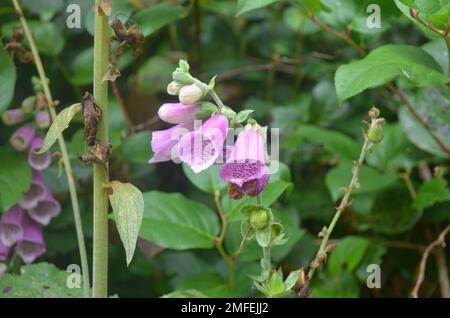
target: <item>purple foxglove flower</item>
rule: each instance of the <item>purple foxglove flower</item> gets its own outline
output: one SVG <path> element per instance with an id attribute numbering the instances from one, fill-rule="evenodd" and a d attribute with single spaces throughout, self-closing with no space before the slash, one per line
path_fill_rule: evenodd
<path id="1" fill-rule="evenodd" d="M 239 135 L 227 161 L 219 172 L 221 178 L 230 183 L 229 193 L 231 198 L 238 199 L 244 195 L 255 196 L 263 190 L 269 179 L 268 170 L 265 164 L 265 143 L 263 138 L 259 132 L 253 127 L 248 130 L 243 132 Z"/>
<path id="2" fill-rule="evenodd" d="M 42 226 L 40 224 L 29 218 L 25 217 L 22 224 L 23 230 L 23 236 L 21 240 L 17 243 L 16 248 L 16 252 L 22 259 L 26 264 L 31 263 L 38 257 L 44 254 L 46 251 L 42 230 Z"/>
<path id="3" fill-rule="evenodd" d="M 23 209 L 30 209 L 35 207 L 41 199 L 45 198 L 47 190 L 44 184 L 43 179 L 40 172 L 36 170 L 32 170 L 32 179 L 31 184 L 29 189 L 23 196 L 19 204 Z"/>
<path id="4" fill-rule="evenodd" d="M 159 117 L 164 121 L 168 123 L 177 124 L 195 121 L 195 116 L 199 109 L 197 104 L 186 105 L 179 103 L 165 103 L 159 108 L 158 113 Z"/>
<path id="5" fill-rule="evenodd" d="M 2 115 L 2 121 L 3 121 L 5 125 L 11 126 L 22 122 L 26 120 L 27 116 L 26 115 L 20 108 L 15 108 L 17 109 L 10 109 L 5 111 Z"/>
<path id="6" fill-rule="evenodd" d="M 34 137 L 35 131 L 34 127 L 28 124 L 27 124 L 16 130 L 13 134 L 10 139 L 10 142 L 14 149 L 18 150 L 19 151 L 23 151 L 27 149 L 30 145 L 30 144 Z"/>
<path id="7" fill-rule="evenodd" d="M 177 156 L 176 147 L 180 138 L 183 134 L 187 133 L 192 130 L 194 125 L 192 121 L 189 123 L 179 124 L 165 130 L 156 131 L 152 132 L 151 148 L 154 153 L 153 157 L 149 161 L 149 163 L 153 163 L 167 161 L 174 159 Z"/>
<path id="8" fill-rule="evenodd" d="M 49 127 L 51 123 L 51 119 L 49 114 L 48 112 L 44 110 L 45 111 L 39 111 L 35 116 L 36 125 L 41 129 L 45 129 Z"/>
<path id="9" fill-rule="evenodd" d="M 53 196 L 50 191 L 46 191 L 46 195 L 42 200 L 38 202 L 36 206 L 28 210 L 29 216 L 35 221 L 43 225 L 48 225 L 51 219 L 57 216 L 61 212 L 61 207 L 59 203 Z"/>
<path id="10" fill-rule="evenodd" d="M 23 219 L 25 215 L 23 211 L 19 206 L 16 205 L 11 208 L 4 214 L 0 220 L 0 243 L 4 244 L 4 245 L 9 247 L 13 245 L 18 241 L 22 239 L 23 235 L 23 230 L 22 225 Z"/>
<path id="11" fill-rule="evenodd" d="M 186 134 L 182 136 L 178 145 L 178 154 L 181 160 L 189 165 L 194 172 L 198 173 L 206 169 L 215 163 L 224 150 L 224 144 L 228 131 L 228 120 L 224 114 L 217 114 L 208 119 L 200 128 L 195 131 Z"/>
<path id="12" fill-rule="evenodd" d="M 11 248 L 3 244 L 1 240 L 0 241 L 0 261 L 5 261 L 8 256 L 10 249 Z"/>
<path id="13" fill-rule="evenodd" d="M 50 165 L 51 161 L 51 156 L 49 152 L 48 151 L 44 153 L 40 154 L 37 154 L 34 152 L 39 150 L 43 144 L 44 139 L 43 138 L 39 136 L 40 137 L 35 137 L 32 141 L 30 145 L 29 152 L 28 160 L 29 164 L 32 168 L 40 171 L 45 169 Z"/>

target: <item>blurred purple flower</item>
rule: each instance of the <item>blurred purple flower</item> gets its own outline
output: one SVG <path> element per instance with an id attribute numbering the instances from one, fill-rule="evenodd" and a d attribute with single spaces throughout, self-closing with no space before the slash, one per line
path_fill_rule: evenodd
<path id="1" fill-rule="evenodd" d="M 36 154 L 35 151 L 39 150 L 43 144 L 44 140 L 43 138 L 39 136 L 34 138 L 31 143 L 29 151 L 28 160 L 29 164 L 32 168 L 40 171 L 45 169 L 50 165 L 51 161 L 51 156 L 49 152 L 48 151 L 44 153 L 40 154 Z"/>
<path id="2" fill-rule="evenodd" d="M 14 108 L 16 109 L 10 109 L 5 111 L 2 115 L 2 121 L 3 121 L 5 125 L 11 126 L 22 122 L 26 120 L 27 117 L 25 113 L 19 108 Z"/>
<path id="3" fill-rule="evenodd" d="M 48 225 L 51 219 L 55 217 L 60 214 L 61 208 L 59 202 L 55 199 L 50 191 L 46 191 L 45 197 L 38 202 L 36 206 L 28 210 L 28 213 L 31 218 L 37 222 L 43 225 Z"/>
<path id="4" fill-rule="evenodd" d="M 49 114 L 48 112 L 44 110 L 45 111 L 40 111 L 36 113 L 35 117 L 36 125 L 41 129 L 45 129 L 49 127 L 51 123 L 51 119 Z"/>
<path id="5" fill-rule="evenodd" d="M 265 187 L 269 179 L 268 169 L 265 164 L 265 143 L 263 138 L 259 132 L 253 127 L 248 130 L 243 132 L 239 135 L 227 161 L 219 171 L 221 178 L 230 183 L 230 193 L 233 198 L 238 199 L 244 195 L 255 196 L 259 194 Z"/>
<path id="6" fill-rule="evenodd" d="M 149 163 L 153 163 L 167 161 L 174 159 L 174 155 L 176 158 L 176 152 L 174 148 L 178 143 L 180 136 L 192 130 L 194 125 L 192 121 L 188 123 L 185 123 L 176 125 L 166 130 L 154 131 L 152 133 L 151 147 L 153 152 L 153 157 L 149 161 Z"/>
<path id="7" fill-rule="evenodd" d="M 217 114 L 208 119 L 200 128 L 195 131 L 184 134 L 181 138 L 178 147 L 178 154 L 181 160 L 189 165 L 196 174 L 206 169 L 215 163 L 218 158 L 224 153 L 224 145 L 228 131 L 228 120 L 226 116 L 222 114 Z"/>
<path id="8" fill-rule="evenodd" d="M 182 123 L 191 122 L 195 120 L 196 113 L 198 112 L 199 108 L 197 104 L 186 105 L 179 103 L 165 103 L 159 108 L 158 112 L 158 116 L 164 121 L 168 123 L 174 124 L 178 124 Z"/>
<path id="9" fill-rule="evenodd" d="M 27 150 L 29 146 L 34 137 L 35 131 L 34 127 L 29 124 L 26 124 L 18 129 L 14 132 L 10 139 L 10 142 L 14 149 L 21 151 Z"/>
<path id="10" fill-rule="evenodd" d="M 10 249 L 11 248 L 3 244 L 1 240 L 0 241 L 0 261 L 4 261 L 8 256 Z M 1 235 L 1 231 L 0 233 Z"/>
<path id="11" fill-rule="evenodd" d="M 10 247 L 23 238 L 23 230 L 22 225 L 23 219 L 25 215 L 22 209 L 17 205 L 16 205 L 11 208 L 4 214 L 0 220 L 0 240 L 3 245 Z"/>
<path id="12" fill-rule="evenodd" d="M 17 243 L 16 248 L 16 252 L 22 259 L 26 264 L 31 263 L 38 257 L 44 254 L 46 251 L 42 230 L 42 226 L 38 223 L 31 219 L 25 216 L 22 223 L 23 231 L 23 236 L 21 240 Z"/>
<path id="13" fill-rule="evenodd" d="M 40 172 L 36 170 L 32 170 L 32 179 L 31 184 L 29 189 L 23 196 L 19 204 L 23 209 L 30 209 L 36 206 L 41 199 L 45 198 L 47 191 L 42 176 Z"/>

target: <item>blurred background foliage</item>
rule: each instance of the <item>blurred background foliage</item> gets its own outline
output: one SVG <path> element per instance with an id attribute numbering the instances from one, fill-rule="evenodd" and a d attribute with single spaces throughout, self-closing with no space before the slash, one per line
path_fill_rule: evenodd
<path id="1" fill-rule="evenodd" d="M 407 297 L 414 284 L 423 248 L 434 240 L 450 218 L 450 193 L 447 183 L 448 158 L 404 107 L 404 103 L 384 87 L 367 90 L 341 103 L 336 94 L 334 75 L 339 66 L 360 58 L 357 51 L 342 40 L 323 30 L 309 18 L 305 6 L 315 2 L 306 0 L 223 1 L 217 0 L 111 0 L 113 9 L 111 17 L 138 24 L 145 37 L 142 55 L 135 57 L 127 53 L 119 62 L 121 74 L 116 83 L 123 100 L 124 110 L 111 90 L 109 119 L 113 152 L 111 174 L 113 179 L 132 182 L 145 192 L 146 212 L 137 251 L 130 267 L 126 267 L 124 252 L 114 225 L 110 226 L 109 292 L 124 297 L 155 297 L 177 290 L 195 289 L 209 296 L 251 296 L 257 294 L 248 275 L 259 273 L 259 249 L 249 243 L 235 261 L 236 288 L 228 288 L 226 282 L 226 264 L 209 241 L 181 244 L 184 234 L 154 232 L 159 213 L 185 208 L 180 213 L 208 214 L 213 228 L 218 226 L 213 197 L 214 189 L 222 189 L 222 203 L 230 221 L 225 241 L 225 249 L 232 254 L 238 250 L 241 239 L 238 207 L 243 203 L 228 200 L 224 185 L 207 175 L 196 176 L 181 165 L 170 163 L 149 165 L 151 131 L 168 127 L 154 115 L 161 104 L 172 100 L 165 91 L 179 58 L 186 58 L 191 64 L 192 72 L 205 81 L 217 73 L 217 91 L 227 105 L 237 111 L 248 108 L 255 109 L 254 117 L 263 124 L 280 129 L 280 160 L 283 164 L 263 194 L 264 199 L 274 203 L 272 207 L 285 226 L 289 244 L 274 248 L 274 259 L 286 272 L 308 266 L 318 247 L 317 234 L 332 218 L 341 189 L 351 178 L 352 160 L 357 159 L 363 139 L 361 122 L 372 105 L 378 106 L 386 120 L 384 141 L 373 150 L 361 172 L 359 189 L 354 192 L 352 204 L 344 213 L 332 237 L 340 245 L 330 254 L 327 264 L 312 282 L 313 297 Z M 49 78 L 51 89 L 61 105 L 69 105 L 80 100 L 84 92 L 91 90 L 93 62 L 93 20 L 92 0 L 22 0 Z M 343 32 L 351 28 L 354 41 L 368 51 L 387 44 L 404 44 L 421 47 L 435 59 L 444 74 L 448 72 L 448 54 L 444 40 L 424 31 L 398 9 L 404 4 L 388 0 L 321 0 L 322 10 L 314 15 L 334 31 Z M 44 230 L 48 253 L 41 259 L 63 268 L 79 259 L 68 191 L 64 175 L 58 178 L 58 164 L 53 164 L 44 177 L 63 205 L 63 212 Z M 448 87 L 414 88 L 400 78 L 395 84 L 403 88 L 417 111 L 449 145 L 450 139 Z M 89 252 L 92 246 L 92 203 L 91 168 L 76 161 L 76 154 L 85 152 L 81 121 L 66 131 L 81 200 L 81 208 Z M 31 78 L 36 75 L 34 65 L 17 63 L 17 79 L 13 99 L 9 105 L 20 105 L 22 100 L 33 93 Z M 426 296 L 440 296 L 437 265 L 440 251 L 430 257 L 422 292 Z M 18 22 L 10 1 L 1 0 L 0 5 L 0 28 L 2 40 L 7 40 Z M 382 289 L 366 288 L 367 264 L 380 264 L 382 271 Z M 81 29 L 66 28 L 66 6 L 74 3 L 81 7 Z M 372 3 L 380 4 L 382 28 L 370 29 L 366 26 L 367 6 Z M 5 147 L 14 128 L 1 126 L 0 145 Z M 186 198 L 173 197 L 173 192 L 182 193 Z M 440 175 L 434 176 L 435 167 L 440 167 Z"/>

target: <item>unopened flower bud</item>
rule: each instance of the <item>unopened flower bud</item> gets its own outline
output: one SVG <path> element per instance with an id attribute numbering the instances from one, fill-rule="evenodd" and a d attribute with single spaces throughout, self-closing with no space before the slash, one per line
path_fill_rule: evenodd
<path id="1" fill-rule="evenodd" d="M 36 125 L 41 129 L 45 129 L 49 127 L 51 123 L 51 119 L 49 113 L 46 111 L 40 111 L 38 112 L 37 112 L 35 117 Z"/>
<path id="2" fill-rule="evenodd" d="M 179 92 L 181 88 L 181 85 L 177 82 L 173 81 L 169 83 L 167 87 L 167 93 L 170 95 L 174 95 L 172 96 L 178 95 Z"/>
<path id="3" fill-rule="evenodd" d="M 5 125 L 11 126 L 22 122 L 26 120 L 27 116 L 26 115 L 20 108 L 15 108 L 17 109 L 10 109 L 5 111 L 2 116 L 2 121 L 3 121 Z"/>
<path id="4" fill-rule="evenodd" d="M 250 224 L 254 226 L 255 228 L 260 230 L 264 228 L 268 225 L 269 221 L 269 214 L 266 210 L 262 208 L 263 209 L 252 211 L 252 212 L 250 216 Z"/>
<path id="5" fill-rule="evenodd" d="M 369 117 L 373 118 L 373 119 L 378 117 L 380 115 L 380 111 L 375 107 L 372 107 L 370 111 L 369 112 Z"/>
<path id="6" fill-rule="evenodd" d="M 36 103 L 36 97 L 34 96 L 30 96 L 26 98 L 25 98 L 22 103 L 21 106 L 22 111 L 26 113 L 30 113 L 35 109 Z"/>
<path id="7" fill-rule="evenodd" d="M 383 140 L 384 136 L 381 126 L 382 125 L 375 125 L 371 127 L 370 127 L 367 134 L 367 137 L 371 142 L 376 144 L 381 142 Z"/>
<path id="8" fill-rule="evenodd" d="M 203 96 L 203 91 L 196 85 L 195 84 L 191 84 L 183 87 L 180 89 L 179 96 L 180 102 L 185 105 L 188 105 L 193 104 L 200 100 Z"/>

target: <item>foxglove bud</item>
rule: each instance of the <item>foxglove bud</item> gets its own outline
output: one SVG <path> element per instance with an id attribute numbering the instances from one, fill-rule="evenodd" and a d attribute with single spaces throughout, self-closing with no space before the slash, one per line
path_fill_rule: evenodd
<path id="1" fill-rule="evenodd" d="M 180 102 L 185 105 L 188 105 L 193 104 L 200 100 L 203 96 L 204 95 L 202 89 L 200 89 L 197 85 L 193 84 L 182 87 L 180 90 L 179 95 Z"/>
<path id="2" fill-rule="evenodd" d="M 22 111 L 26 113 L 31 113 L 35 109 L 36 103 L 36 97 L 34 96 L 30 96 L 26 98 L 25 98 L 22 103 L 21 106 Z"/>
<path id="3" fill-rule="evenodd" d="M 198 108 L 197 104 L 186 105 L 179 103 L 165 103 L 159 108 L 158 112 L 158 116 L 164 121 L 168 123 L 177 124 L 183 123 L 190 122 L 194 121 L 196 117 L 196 113 L 198 112 Z"/>
<path id="4" fill-rule="evenodd" d="M 2 117 L 2 121 L 3 121 L 5 125 L 11 126 L 22 122 L 26 120 L 26 115 L 19 107 L 15 109 L 6 110 L 3 114 Z"/>
<path id="5" fill-rule="evenodd" d="M 182 85 L 175 81 L 173 81 L 169 83 L 167 87 L 167 93 L 170 95 L 174 95 L 172 96 L 178 95 L 179 92 L 182 86 Z"/>
<path id="6" fill-rule="evenodd" d="M 51 122 L 51 120 L 50 116 L 48 112 L 44 110 L 45 111 L 41 111 L 37 112 L 35 117 L 36 125 L 41 129 L 46 129 L 50 126 Z"/>
<path id="7" fill-rule="evenodd" d="M 35 131 L 34 127 L 30 125 L 25 125 L 20 128 L 14 132 L 10 139 L 10 142 L 14 149 L 15 149 L 19 151 L 23 151 L 27 149 L 29 147 L 31 142 L 34 137 Z"/>

